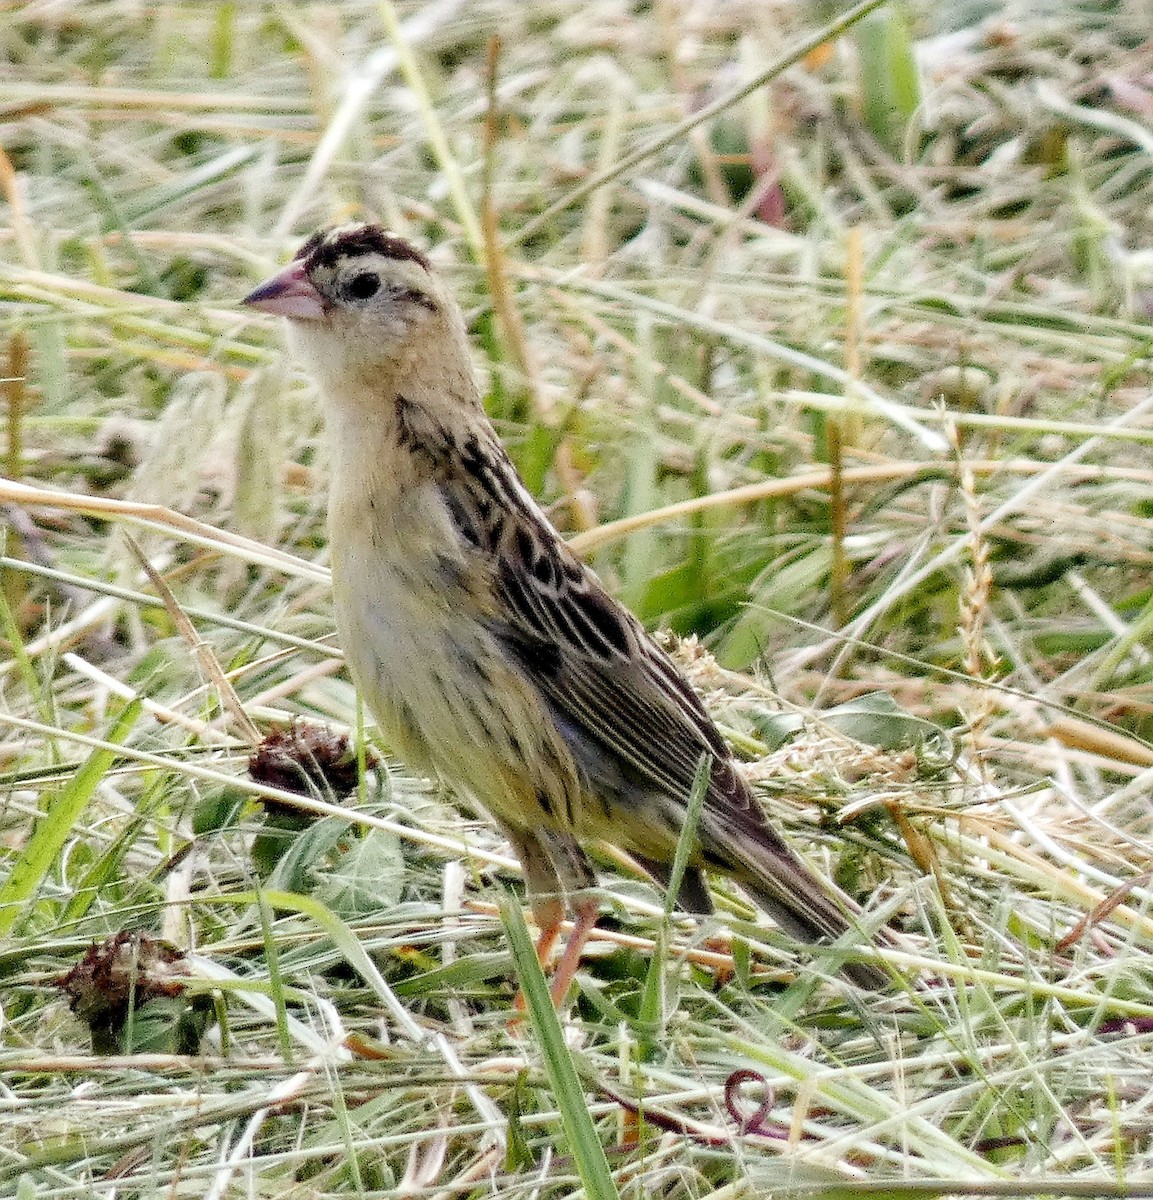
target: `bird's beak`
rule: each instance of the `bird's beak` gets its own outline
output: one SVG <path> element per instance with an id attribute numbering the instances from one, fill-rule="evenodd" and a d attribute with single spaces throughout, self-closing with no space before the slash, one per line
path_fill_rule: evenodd
<path id="1" fill-rule="evenodd" d="M 244 298 L 243 304 L 261 311 L 297 320 L 319 320 L 328 313 L 323 298 L 308 278 L 303 262 L 297 261 L 261 285 Z"/>

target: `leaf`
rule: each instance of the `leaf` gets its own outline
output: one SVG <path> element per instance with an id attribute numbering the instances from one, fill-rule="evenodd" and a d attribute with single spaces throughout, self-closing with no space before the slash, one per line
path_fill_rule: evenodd
<path id="1" fill-rule="evenodd" d="M 896 157 L 901 158 L 908 125 L 922 102 L 920 77 L 912 40 L 908 15 L 898 3 L 872 13 L 858 24 L 855 31 L 861 71 L 861 102 L 865 123 L 881 143 Z"/>
<path id="2" fill-rule="evenodd" d="M 770 713 L 758 711 L 748 714 L 765 748 L 765 753 L 771 754 L 796 737 L 804 729 L 805 719 L 800 713 Z"/>
<path id="3" fill-rule="evenodd" d="M 536 1164 L 525 1130 L 522 1118 L 524 1104 L 523 1099 L 527 1089 L 528 1071 L 523 1069 L 518 1075 L 509 1099 L 507 1119 L 507 1145 L 505 1161 L 505 1169 L 509 1172 L 514 1172 L 522 1168 L 531 1168 Z"/>
<path id="4" fill-rule="evenodd" d="M 351 823 L 336 817 L 327 817 L 312 822 L 302 829 L 292 817 L 282 820 L 278 814 L 268 817 L 252 848 L 257 867 L 269 871 L 268 886 L 275 889 L 304 894 L 312 894 L 316 888 L 318 875 L 326 858 L 343 838 L 350 835 Z"/>
<path id="5" fill-rule="evenodd" d="M 314 890 L 316 896 L 338 915 L 350 921 L 394 908 L 399 902 L 404 889 L 405 863 L 398 839 L 383 829 L 371 828 L 360 837 L 355 839 L 339 857 L 331 870 L 324 873 Z"/>
<path id="6" fill-rule="evenodd" d="M 821 721 L 846 737 L 884 750 L 915 749 L 931 760 L 942 760 L 942 765 L 953 760 L 954 750 L 950 736 L 940 727 L 901 708 L 888 693 L 875 692 L 863 695 L 847 703 L 822 712 L 820 716 Z"/>
<path id="7" fill-rule="evenodd" d="M 186 995 L 168 997 L 157 997 L 138 1007 L 122 1031 L 119 1052 L 126 1054 L 198 1054 L 201 1050 L 201 1039 L 214 1018 L 214 1011 L 207 997 L 196 998 L 207 1003 L 195 1003 Z"/>

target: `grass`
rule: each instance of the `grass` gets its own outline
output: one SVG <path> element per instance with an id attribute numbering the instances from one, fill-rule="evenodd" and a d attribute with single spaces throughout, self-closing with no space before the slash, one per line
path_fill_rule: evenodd
<path id="1" fill-rule="evenodd" d="M 1150 156 L 1147 28 L 1138 4 L 1060 1 L 984 14 L 915 4 L 820 24 L 816 6 L 453 3 L 281 6 L 10 4 L 3 33 L 0 144 L 6 550 L 0 568 L 0 1000 L 0 1194 L 10 1195 L 599 1195 L 1151 1195 L 1150 724 Z M 695 926 L 606 856 L 604 926 L 579 977 L 574 1011 L 559 1025 L 532 970 L 515 866 L 493 829 L 387 758 L 340 668 L 327 592 L 322 417 L 310 384 L 287 366 L 279 331 L 235 303 L 319 224 L 368 213 L 428 247 L 465 305 L 490 409 L 522 473 L 581 552 L 652 628 L 663 627 L 793 844 L 908 939 L 883 955 L 896 977 L 886 997 L 861 997 L 835 980 L 840 949 L 802 954 L 718 880 L 719 919 Z M 302 797 L 247 773 L 258 736 L 301 717 L 333 730 L 314 753 L 354 781 Z M 111 976 L 127 987 L 127 1026 L 101 1008 Z M 531 1009 L 519 1028 L 508 1025 L 518 977 Z"/>

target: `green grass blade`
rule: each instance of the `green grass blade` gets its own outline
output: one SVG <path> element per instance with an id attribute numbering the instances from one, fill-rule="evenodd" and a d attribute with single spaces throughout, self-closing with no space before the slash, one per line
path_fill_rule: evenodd
<path id="1" fill-rule="evenodd" d="M 269 908 L 299 913 L 315 922 L 376 994 L 404 1035 L 417 1045 L 422 1045 L 429 1041 L 429 1035 L 413 1019 L 401 1003 L 353 931 L 323 903 L 305 895 L 275 890 L 263 890 L 259 892 L 239 892 L 217 897 L 199 897 L 196 903 L 251 904 L 262 903 Z"/>
<path id="2" fill-rule="evenodd" d="M 873 13 L 858 23 L 855 30 L 861 66 L 861 89 L 863 113 L 866 123 L 881 143 L 896 157 L 901 157 L 909 124 L 921 102 L 920 78 L 914 51 L 908 16 L 898 4 Z"/>
<path id="3" fill-rule="evenodd" d="M 684 821 L 679 835 L 664 901 L 664 912 L 646 973 L 639 1012 L 641 1029 L 657 1031 L 663 1028 L 665 1001 L 665 969 L 668 953 L 671 918 L 685 873 L 696 845 L 696 831 L 711 777 L 713 757 L 705 753 L 700 759 L 689 798 Z"/>
<path id="4" fill-rule="evenodd" d="M 0 890 L 0 936 L 8 934 L 25 910 L 24 903 L 34 894 L 48 873 L 93 794 L 117 757 L 115 750 L 108 746 L 93 751 L 69 782 L 49 804 Z M 107 743 L 121 744 L 129 737 L 142 710 L 141 702 L 135 701 L 126 706 L 107 734 Z"/>
<path id="5" fill-rule="evenodd" d="M 519 905 L 509 898 L 501 904 L 502 917 L 512 950 L 514 963 L 530 1021 L 540 1044 L 544 1068 L 579 1175 L 590 1200 L 620 1200 L 604 1150 L 585 1101 L 583 1088 L 550 996 L 547 984 Z"/>

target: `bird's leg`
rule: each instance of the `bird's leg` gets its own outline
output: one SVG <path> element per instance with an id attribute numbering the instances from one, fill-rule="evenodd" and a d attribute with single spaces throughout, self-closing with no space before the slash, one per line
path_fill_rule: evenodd
<path id="1" fill-rule="evenodd" d="M 553 975 L 550 991 L 554 1006 L 559 1010 L 563 1004 L 579 965 L 583 951 L 595 927 L 599 911 L 599 904 L 595 894 L 596 876 L 588 856 L 574 837 L 568 834 L 554 832 L 544 842 L 557 874 L 572 905 L 574 921 L 565 949 Z"/>
<path id="2" fill-rule="evenodd" d="M 532 908 L 534 919 L 539 931 L 535 949 L 537 959 L 543 971 L 547 974 L 550 960 L 559 937 L 565 913 L 564 903 L 558 896 L 532 897 Z M 526 1001 L 523 989 L 518 988 L 513 1004 L 514 1015 L 510 1020 L 510 1026 L 519 1025 L 526 1007 Z"/>
<path id="3" fill-rule="evenodd" d="M 550 960 L 559 936 L 565 913 L 562 884 L 554 865 L 553 858 L 540 835 L 498 821 L 522 865 L 528 895 L 538 932 L 536 955 L 542 969 L 547 973 Z M 518 1023 L 526 1005 L 523 991 L 518 989 L 514 1002 L 514 1024 Z"/>
<path id="4" fill-rule="evenodd" d="M 574 923 L 562 956 L 553 975 L 550 992 L 554 1007 L 559 1010 L 563 1004 L 573 979 L 579 967 L 583 951 L 595 928 L 599 913 L 599 902 L 594 895 L 581 896 L 574 907 Z"/>
<path id="5" fill-rule="evenodd" d="M 558 897 L 536 900 L 532 905 L 534 920 L 538 929 L 538 939 L 536 945 L 536 957 L 542 969 L 547 973 L 552 955 L 559 937 L 564 917 L 564 905 Z"/>
<path id="6" fill-rule="evenodd" d="M 573 910 L 574 924 L 561 959 L 554 973 L 550 991 L 555 1008 L 561 1006 L 579 966 L 581 955 L 595 926 L 599 910 L 598 899 L 588 890 L 595 886 L 596 877 L 587 856 L 576 840 L 569 834 L 554 830 L 532 832 L 504 827 L 524 868 L 528 893 L 539 933 L 535 952 L 542 968 L 547 972 L 550 958 L 558 940 L 565 909 L 563 895 L 578 896 Z M 514 1007 L 519 1014 L 525 1007 L 523 992 L 518 992 Z"/>

